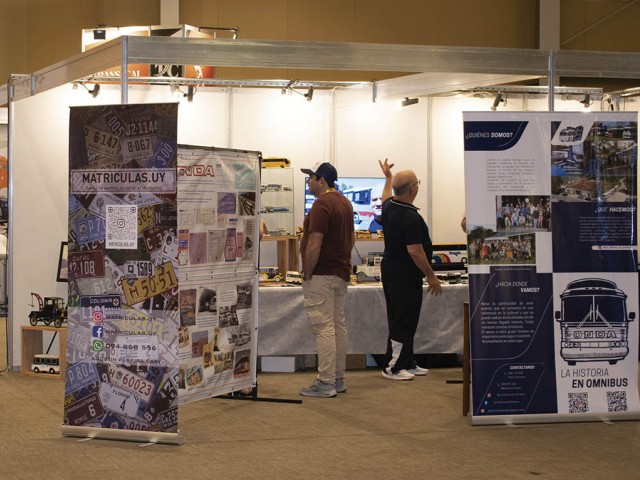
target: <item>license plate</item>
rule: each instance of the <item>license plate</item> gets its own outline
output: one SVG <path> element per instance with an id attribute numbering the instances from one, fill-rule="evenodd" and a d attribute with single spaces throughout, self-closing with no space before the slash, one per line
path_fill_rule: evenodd
<path id="1" fill-rule="evenodd" d="M 73 272 L 76 279 L 101 277 L 104 277 L 104 255 L 102 251 L 96 250 L 98 251 L 82 252 L 69 252 L 69 271 Z"/>
<path id="2" fill-rule="evenodd" d="M 173 205 L 163 204 L 158 204 L 154 206 L 154 223 L 156 226 L 175 227 L 177 223 L 177 213 L 176 209 Z"/>
<path id="3" fill-rule="evenodd" d="M 116 158 L 120 144 L 120 140 L 118 136 L 112 135 L 111 133 L 99 130 L 89 126 L 87 126 L 84 131 L 85 137 L 85 143 L 87 150 L 99 153 L 112 158 Z"/>
<path id="4" fill-rule="evenodd" d="M 97 393 L 93 393 L 68 405 L 66 409 L 66 413 L 67 421 L 70 426 L 78 426 L 86 424 L 104 414 L 104 410 Z"/>
<path id="5" fill-rule="evenodd" d="M 99 377 L 96 365 L 92 362 L 81 362 L 68 366 L 65 371 L 65 392 L 66 394 L 77 391 L 86 386 L 99 381 Z"/>
<path id="6" fill-rule="evenodd" d="M 147 252 L 151 253 L 156 251 L 161 248 L 163 244 L 163 239 L 167 228 L 157 227 L 153 226 L 143 231 L 143 236 L 145 248 Z"/>
<path id="7" fill-rule="evenodd" d="M 154 267 L 153 262 L 144 260 L 130 261 L 125 262 L 125 277 L 129 278 L 146 277 L 152 277 L 154 273 Z"/>
<path id="8" fill-rule="evenodd" d="M 145 277 L 134 279 L 125 279 L 122 283 L 122 289 L 128 305 L 134 305 L 154 296 L 175 288 L 179 285 L 172 263 L 166 263 L 156 268 L 153 277 Z"/>
<path id="9" fill-rule="evenodd" d="M 129 417 L 135 417 L 140 403 L 138 398 L 132 393 L 123 389 L 108 384 L 102 383 L 99 389 L 99 397 L 103 407 L 109 410 L 123 414 Z"/>
<path id="10" fill-rule="evenodd" d="M 162 140 L 158 140 L 155 146 L 153 157 L 145 166 L 149 168 L 168 168 L 174 161 L 177 149 L 176 143 Z"/>
<path id="11" fill-rule="evenodd" d="M 146 229 L 154 225 L 154 206 L 144 206 L 138 208 L 138 235 L 142 233 Z"/>
<path id="12" fill-rule="evenodd" d="M 109 364 L 108 368 L 110 383 L 114 386 L 126 390 L 139 396 L 142 401 L 149 402 L 153 393 L 155 386 L 153 383 L 126 369 L 118 365 L 113 364 Z"/>
<path id="13" fill-rule="evenodd" d="M 143 164 L 149 159 L 153 156 L 154 146 L 154 137 L 150 136 L 143 136 L 141 137 L 132 137 L 121 140 L 122 146 L 121 151 L 122 157 L 128 161 L 137 160 L 144 160 L 145 162 L 140 162 Z"/>
<path id="14" fill-rule="evenodd" d="M 76 220 L 76 228 L 78 243 L 83 244 L 105 238 L 105 222 L 103 218 L 96 216 L 91 216 Z"/>
<path id="15" fill-rule="evenodd" d="M 101 118 L 103 122 L 107 127 L 113 135 L 121 136 L 125 133 L 126 129 L 126 125 L 124 121 L 110 106 L 105 106 L 101 111 Z"/>

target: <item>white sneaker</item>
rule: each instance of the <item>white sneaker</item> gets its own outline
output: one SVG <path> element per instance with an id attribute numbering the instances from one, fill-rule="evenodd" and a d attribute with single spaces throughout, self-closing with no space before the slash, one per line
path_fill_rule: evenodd
<path id="1" fill-rule="evenodd" d="M 414 374 L 404 369 L 397 372 L 393 373 L 390 368 L 385 368 L 382 372 L 383 377 L 394 380 L 412 380 L 415 376 Z"/>
<path id="2" fill-rule="evenodd" d="M 416 376 L 424 376 L 428 374 L 429 370 L 421 367 L 417 365 L 414 368 L 406 370 L 410 373 Z"/>

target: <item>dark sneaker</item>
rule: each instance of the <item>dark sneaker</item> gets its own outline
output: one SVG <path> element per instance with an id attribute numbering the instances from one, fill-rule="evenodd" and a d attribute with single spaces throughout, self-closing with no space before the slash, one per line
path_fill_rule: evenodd
<path id="1" fill-rule="evenodd" d="M 417 365 L 414 368 L 406 370 L 410 373 L 416 376 L 424 376 L 428 374 L 429 370 L 421 367 Z"/>
<path id="2" fill-rule="evenodd" d="M 304 387 L 299 390 L 300 395 L 304 396 L 315 397 L 329 398 L 337 396 L 336 390 L 334 386 L 316 379 L 309 387 Z"/>
<path id="3" fill-rule="evenodd" d="M 347 389 L 344 378 L 336 378 L 335 381 L 335 389 L 337 393 L 344 393 L 348 390 Z"/>
<path id="4" fill-rule="evenodd" d="M 388 367 L 382 371 L 383 377 L 394 380 L 411 380 L 416 376 L 405 369 L 399 371 L 395 373 Z"/>

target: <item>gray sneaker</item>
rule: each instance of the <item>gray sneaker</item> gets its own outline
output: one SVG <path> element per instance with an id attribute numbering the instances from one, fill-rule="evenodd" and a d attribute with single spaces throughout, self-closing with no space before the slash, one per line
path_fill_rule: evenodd
<path id="1" fill-rule="evenodd" d="M 344 378 L 336 378 L 335 381 L 335 389 L 337 393 L 344 393 L 348 390 L 347 389 Z"/>
<path id="2" fill-rule="evenodd" d="M 301 388 L 299 391 L 300 395 L 304 396 L 315 397 L 329 398 L 337 396 L 337 392 L 333 385 L 326 383 L 316 379 L 309 387 Z"/>

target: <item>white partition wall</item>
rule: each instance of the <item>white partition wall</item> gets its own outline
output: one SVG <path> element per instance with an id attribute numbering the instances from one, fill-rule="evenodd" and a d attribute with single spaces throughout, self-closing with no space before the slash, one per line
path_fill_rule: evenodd
<path id="1" fill-rule="evenodd" d="M 463 243 L 465 238 L 458 224 L 464 212 L 462 122 L 462 111 L 488 111 L 492 102 L 490 96 L 479 97 L 465 96 L 420 97 L 419 103 L 400 109 L 390 99 L 374 102 L 367 95 L 351 104 L 334 102 L 340 91 L 316 90 L 311 103 L 295 93 L 282 95 L 279 88 L 237 88 L 199 87 L 191 102 L 180 92 L 167 85 L 131 85 L 128 89 L 129 103 L 179 102 L 178 139 L 179 143 L 261 151 L 264 155 L 290 158 L 294 169 L 295 225 L 301 225 L 304 211 L 304 175 L 298 170 L 321 161 L 333 162 L 343 177 L 377 177 L 381 175 L 377 160 L 387 158 L 396 164 L 395 170 L 412 168 L 423 182 L 416 202 L 429 224 L 434 243 Z M 61 242 L 66 240 L 67 205 L 68 125 L 69 106 L 120 103 L 120 85 L 103 84 L 99 95 L 95 99 L 83 88 L 66 85 L 13 102 L 12 137 L 13 226 L 9 240 L 13 261 L 9 297 L 11 312 L 11 360 L 14 370 L 20 363 L 20 325 L 27 325 L 32 291 L 44 296 L 66 296 L 66 283 L 56 283 L 57 261 Z M 501 105 L 499 110 L 520 111 L 545 111 L 548 107 L 546 96 L 510 95 L 506 106 Z M 575 99 L 563 100 L 558 94 L 555 106 L 557 111 L 579 110 L 581 106 Z M 630 100 L 622 105 L 628 110 L 638 111 L 638 103 Z M 597 101 L 591 109 L 601 108 Z"/>
<path id="2" fill-rule="evenodd" d="M 118 85 L 102 85 L 99 97 L 93 98 L 82 88 L 75 89 L 69 84 L 14 103 L 13 144 L 14 153 L 12 179 L 14 187 L 13 206 L 14 223 L 11 235 L 13 266 L 12 287 L 9 300 L 12 310 L 11 339 L 11 363 L 14 369 L 20 365 L 21 325 L 28 325 L 32 291 L 43 296 L 67 297 L 67 283 L 56 283 L 57 265 L 60 243 L 67 240 L 68 150 L 69 106 L 120 103 L 120 91 Z M 317 92 L 312 102 L 305 102 L 304 97 L 281 95 L 279 90 L 253 89 L 200 88 L 191 102 L 168 86 L 152 86 L 134 85 L 129 88 L 129 103 L 180 102 L 178 125 L 178 142 L 184 143 L 262 151 L 264 156 L 284 156 L 291 159 L 294 167 L 307 167 L 319 161 L 329 161 L 330 97 L 329 92 Z M 302 191 L 297 202 L 303 203 L 304 175 L 298 171 L 295 188 Z M 303 223 L 301 213 L 296 222 Z"/>

